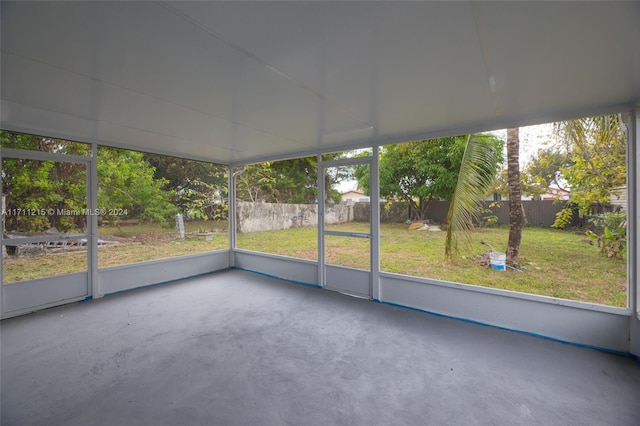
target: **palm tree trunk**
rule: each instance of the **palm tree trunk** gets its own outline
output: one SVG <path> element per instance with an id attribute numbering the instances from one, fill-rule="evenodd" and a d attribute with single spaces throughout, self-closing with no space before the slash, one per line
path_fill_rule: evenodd
<path id="1" fill-rule="evenodd" d="M 522 229 L 524 225 L 524 219 L 523 208 L 521 200 L 520 173 L 519 168 L 519 128 L 511 128 L 507 130 L 507 168 L 509 192 L 509 217 L 510 225 L 508 243 L 506 255 L 508 260 L 516 261 L 519 257 Z"/>

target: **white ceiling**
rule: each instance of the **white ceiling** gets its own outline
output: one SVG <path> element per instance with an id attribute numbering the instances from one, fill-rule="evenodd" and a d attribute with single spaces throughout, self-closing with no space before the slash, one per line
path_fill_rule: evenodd
<path id="1" fill-rule="evenodd" d="M 17 130 L 227 163 L 238 163 L 467 132 L 502 128 L 630 108 L 640 100 L 640 2 L 125 2 L 1 2 L 1 128 Z"/>

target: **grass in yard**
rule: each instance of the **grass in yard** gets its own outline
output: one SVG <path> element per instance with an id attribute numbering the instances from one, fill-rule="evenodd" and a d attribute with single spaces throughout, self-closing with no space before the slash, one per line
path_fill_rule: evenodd
<path id="1" fill-rule="evenodd" d="M 606 258 L 600 255 L 597 248 L 586 243 L 585 234 L 544 228 L 527 227 L 523 232 L 521 251 L 523 272 L 508 270 L 504 272 L 496 271 L 479 264 L 477 257 L 490 249 L 479 241 L 490 243 L 497 251 L 505 251 L 508 237 L 508 227 L 478 229 L 473 235 L 473 243 L 463 256 L 449 262 L 444 259 L 444 232 L 409 231 L 405 224 L 382 224 L 381 229 L 381 271 L 516 291 L 614 306 L 625 307 L 627 302 L 626 261 Z M 215 233 L 212 241 L 197 239 L 194 233 L 204 227 L 202 222 L 186 222 L 187 240 L 176 240 L 174 228 L 149 227 L 145 225 L 100 229 L 101 238 L 110 235 L 128 240 L 128 244 L 100 247 L 98 255 L 100 268 L 228 248 L 226 224 L 208 224 L 204 226 L 225 231 Z M 312 260 L 317 260 L 317 228 L 297 228 L 287 230 L 237 234 L 237 244 L 239 248 Z M 86 251 L 33 257 L 12 258 L 4 260 L 4 283 L 86 270 Z M 369 268 L 369 240 L 328 236 L 326 242 L 326 258 L 328 263 L 364 269 Z M 350 223 L 343 225 L 330 226 L 332 230 L 368 232 L 368 224 Z"/>
<path id="2" fill-rule="evenodd" d="M 12 257 L 3 260 L 3 283 L 28 280 L 52 276 L 63 275 L 87 270 L 87 251 L 75 251 L 77 252 L 62 253 L 33 256 L 28 256 Z"/>
<path id="3" fill-rule="evenodd" d="M 158 240 L 165 239 L 175 239 L 177 235 L 176 227 L 174 223 L 163 224 L 157 223 L 140 223 L 142 224 L 124 225 L 119 226 L 113 225 L 101 225 L 98 229 L 98 234 L 100 238 L 116 237 L 121 238 L 144 237 L 148 239 L 154 239 Z M 211 231 L 219 233 L 226 233 L 228 230 L 228 221 L 217 221 L 209 220 L 207 221 L 184 221 L 185 232 L 187 235 L 202 231 Z"/>
<path id="4" fill-rule="evenodd" d="M 114 237 L 121 241 L 121 244 L 100 246 L 98 252 L 99 268 L 129 264 L 139 262 L 207 252 L 216 250 L 227 249 L 229 245 L 226 222 L 203 221 L 185 222 L 186 240 L 176 239 L 176 227 L 168 227 L 157 224 L 130 225 L 117 227 L 113 226 L 99 226 L 99 238 L 108 240 Z M 3 283 L 7 283 L 51 276 L 63 275 L 87 270 L 87 251 L 72 251 L 64 253 L 49 253 L 45 255 L 13 257 L 3 260 Z M 212 240 L 207 241 L 194 234 L 200 230 L 215 230 Z"/>
<path id="5" fill-rule="evenodd" d="M 325 262 L 328 264 L 361 269 L 370 269 L 370 258 L 369 254 L 370 246 L 370 240 L 361 238 L 353 238 L 337 236 L 327 236 L 325 239 Z"/>
<path id="6" fill-rule="evenodd" d="M 527 227 L 523 232 L 521 252 L 523 272 L 508 270 L 503 272 L 480 266 L 477 257 L 489 249 L 479 241 L 485 241 L 499 251 L 505 251 L 508 238 L 508 227 L 478 229 L 473 235 L 473 242 L 468 250 L 463 251 L 464 256 L 450 262 L 444 261 L 444 232 L 408 231 L 404 225 L 384 225 L 381 237 L 381 270 L 390 272 L 542 295 L 622 307 L 627 305 L 626 261 L 604 258 L 595 247 L 586 243 L 584 234 L 543 228 Z"/>
<path id="7" fill-rule="evenodd" d="M 227 234 L 215 234 L 213 241 L 207 241 L 190 237 L 185 240 L 159 240 L 154 242 L 134 243 L 99 247 L 98 256 L 100 268 L 123 265 L 139 262 L 201 253 L 229 248 Z M 87 251 L 76 251 L 75 252 L 44 254 L 46 255 L 13 257 L 3 261 L 3 282 L 6 283 L 84 271 L 87 269 Z"/>
<path id="8" fill-rule="evenodd" d="M 216 250 L 228 249 L 227 234 L 216 234 L 213 240 L 207 241 L 190 237 L 184 240 L 178 240 L 176 239 L 147 243 L 100 247 L 98 251 L 99 265 L 100 268 L 127 264 L 139 262 L 208 252 Z"/>
<path id="9" fill-rule="evenodd" d="M 236 237 L 236 246 L 241 249 L 263 252 L 311 260 L 317 260 L 318 256 L 317 251 L 317 228 L 313 227 L 306 227 L 304 228 L 295 228 L 283 230 L 246 233 L 238 233 Z"/>
<path id="10" fill-rule="evenodd" d="M 600 255 L 596 247 L 586 243 L 586 237 L 581 233 L 543 228 L 527 227 L 523 232 L 521 249 L 523 272 L 509 270 L 501 272 L 480 265 L 477 257 L 490 249 L 479 241 L 490 243 L 497 251 L 505 251 L 508 238 L 508 227 L 478 229 L 473 235 L 473 241 L 469 249 L 462 251 L 463 256 L 447 262 L 444 257 L 445 232 L 409 231 L 405 224 L 382 224 L 381 229 L 381 271 L 509 290 L 621 307 L 625 307 L 627 302 L 626 261 L 606 258 Z M 317 259 L 317 240 L 315 227 L 243 234 L 238 234 L 238 246 L 245 249 L 313 260 Z M 327 243 L 327 259 L 329 263 L 358 268 L 368 268 L 368 240 L 333 237 Z M 368 232 L 367 224 L 351 224 L 335 225 L 329 229 L 359 232 Z"/>
<path id="11" fill-rule="evenodd" d="M 186 240 L 178 239 L 175 226 L 163 226 L 159 224 L 148 224 L 121 226 L 99 226 L 99 234 L 100 238 L 114 237 L 125 240 L 125 244 L 103 246 L 99 248 L 98 260 L 100 268 L 173 257 L 207 252 L 216 250 L 227 249 L 229 245 L 228 238 L 227 221 L 184 221 Z M 195 234 L 202 231 L 213 231 L 214 235 L 209 242 Z"/>

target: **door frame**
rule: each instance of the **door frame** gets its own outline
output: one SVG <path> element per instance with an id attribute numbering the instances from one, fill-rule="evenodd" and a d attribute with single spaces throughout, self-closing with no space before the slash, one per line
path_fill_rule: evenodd
<path id="1" fill-rule="evenodd" d="M 375 145 L 372 156 L 323 161 L 322 155 L 318 155 L 318 180 L 317 184 L 318 192 L 318 282 L 321 287 L 351 295 L 376 300 L 381 300 L 379 281 L 380 237 L 379 219 L 380 215 L 378 171 L 379 167 L 379 148 Z M 324 185 L 324 178 L 325 170 L 332 167 L 351 166 L 369 165 L 369 175 L 370 200 L 369 209 L 369 233 L 329 231 L 325 230 L 325 201 L 326 197 Z M 327 265 L 325 257 L 325 236 L 339 236 L 347 238 L 364 238 L 369 239 L 370 255 L 370 266 L 369 271 L 331 265 Z M 354 292 L 346 288 L 331 285 L 327 283 L 327 267 L 340 269 L 339 273 L 347 280 L 353 278 L 362 273 L 368 273 L 368 292 Z"/>
<path id="2" fill-rule="evenodd" d="M 93 297 L 96 293 L 97 283 L 97 216 L 89 214 L 86 219 L 86 232 L 79 234 L 65 234 L 53 236 L 28 237 L 17 239 L 6 239 L 0 233 L 0 245 L 4 246 L 11 242 L 21 242 L 25 243 L 36 242 L 63 241 L 72 238 L 86 238 L 87 244 L 87 256 L 86 269 L 80 272 L 22 281 L 15 283 L 4 284 L 3 272 L 4 260 L 0 258 L 0 318 L 5 318 L 22 314 L 36 310 L 68 303 Z M 68 163 L 79 163 L 85 165 L 86 208 L 89 212 L 97 210 L 97 144 L 91 144 L 91 156 L 74 155 L 8 148 L 0 148 L 0 171 L 2 166 L 2 158 L 12 158 L 39 161 L 48 161 Z M 1 221 L 4 225 L 4 216 Z"/>

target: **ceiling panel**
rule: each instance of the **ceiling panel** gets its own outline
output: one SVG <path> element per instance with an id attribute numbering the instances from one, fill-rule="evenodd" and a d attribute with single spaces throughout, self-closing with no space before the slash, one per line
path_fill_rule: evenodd
<path id="1" fill-rule="evenodd" d="M 0 79 L 2 102 L 1 127 L 229 163 L 239 163 L 463 132 L 529 124 L 633 105 L 640 97 L 640 2 L 118 2 L 0 2 L 2 59 Z"/>
<path id="2" fill-rule="evenodd" d="M 596 105 L 613 105 L 636 101 L 639 96 L 637 58 L 640 39 L 637 29 L 640 4 L 624 4 L 608 2 L 547 2 L 543 8 L 532 2 L 498 4 L 489 2 L 474 4 L 479 27 L 478 31 L 489 75 L 495 79 L 497 108 L 508 121 L 517 121 L 520 116 L 532 116 L 592 107 Z"/>
<path id="3" fill-rule="evenodd" d="M 489 89 L 471 6 L 463 1 L 452 4 L 432 2 L 417 3 L 393 2 L 299 3 L 224 3 L 216 13 L 207 13 L 207 3 L 171 3 L 171 8 L 233 46 L 240 46 L 254 55 L 259 61 L 277 69 L 302 86 L 319 94 L 356 119 L 375 128 L 377 135 L 390 137 L 400 131 L 414 133 L 424 130 L 427 125 L 446 129 L 452 117 L 469 116 L 465 121 L 473 123 L 493 118 Z M 269 38 L 256 37 L 256 34 L 270 34 Z"/>

